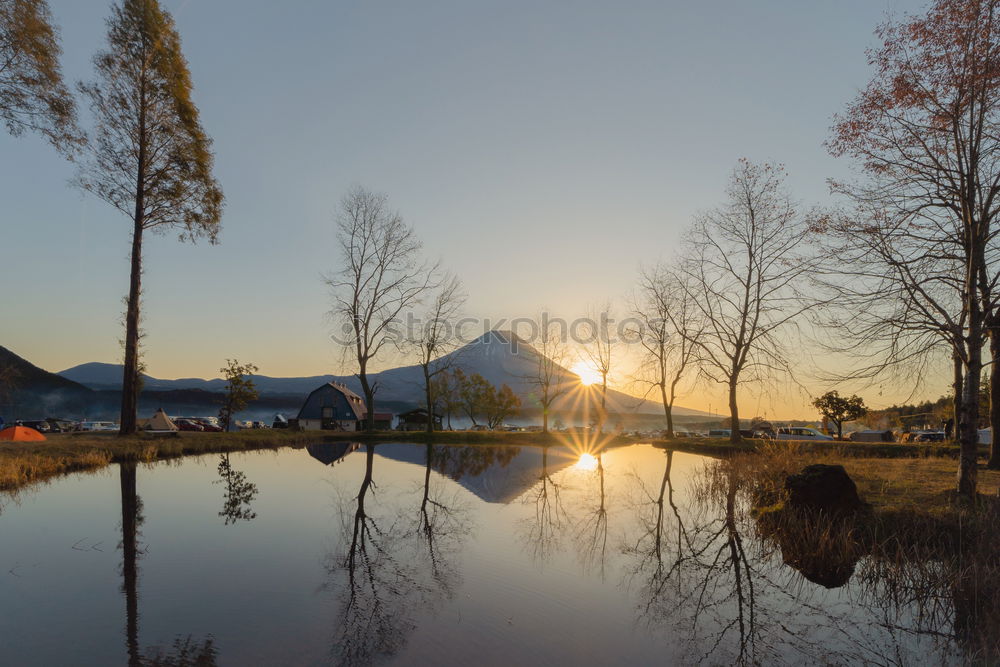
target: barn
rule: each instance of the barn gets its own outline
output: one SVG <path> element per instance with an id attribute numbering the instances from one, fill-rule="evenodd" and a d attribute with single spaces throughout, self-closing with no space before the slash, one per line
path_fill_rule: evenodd
<path id="1" fill-rule="evenodd" d="M 323 430 L 356 431 L 364 430 L 365 426 L 364 422 L 367 412 L 364 400 L 342 383 L 330 382 L 321 386 L 310 393 L 299 412 L 297 419 L 299 428 L 303 430 Z M 391 426 L 392 414 L 375 412 L 374 417 L 374 425 L 377 430 L 388 430 Z"/>
<path id="2" fill-rule="evenodd" d="M 311 392 L 298 413 L 299 428 L 306 430 L 326 430 L 355 431 L 364 429 L 363 421 L 366 413 L 364 400 L 341 383 L 329 382 Z"/>

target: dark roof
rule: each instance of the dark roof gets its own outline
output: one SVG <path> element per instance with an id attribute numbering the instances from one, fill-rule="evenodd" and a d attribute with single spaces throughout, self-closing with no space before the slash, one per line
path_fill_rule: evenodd
<path id="1" fill-rule="evenodd" d="M 356 419 L 361 420 L 365 418 L 366 413 L 366 409 L 364 400 L 345 385 L 337 382 L 328 382 L 319 387 L 311 392 L 303 404 L 303 408 L 308 404 L 311 397 L 318 392 L 331 388 L 344 396 L 352 410 Z M 298 417 L 302 419 L 302 409 L 300 409 Z"/>

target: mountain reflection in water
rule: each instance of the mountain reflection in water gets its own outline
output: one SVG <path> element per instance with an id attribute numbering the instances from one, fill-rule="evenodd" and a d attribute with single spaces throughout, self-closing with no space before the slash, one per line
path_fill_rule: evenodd
<path id="1" fill-rule="evenodd" d="M 963 639 L 980 616 L 961 579 L 938 576 L 932 563 L 903 572 L 863 555 L 845 585 L 833 589 L 814 583 L 784 561 L 798 563 L 752 517 L 738 479 L 710 460 L 642 445 L 588 450 L 579 446 L 517 447 L 326 443 L 299 450 L 195 458 L 169 464 L 120 464 L 113 496 L 107 474 L 68 476 L 9 505 L 0 517 L 0 608 L 0 635 L 11 663 L 174 664 L 644 664 L 959 663 L 976 657 Z M 39 629 L 58 622 L 66 639 L 58 645 L 40 644 Z M 119 550 L 100 548 L 117 540 Z"/>

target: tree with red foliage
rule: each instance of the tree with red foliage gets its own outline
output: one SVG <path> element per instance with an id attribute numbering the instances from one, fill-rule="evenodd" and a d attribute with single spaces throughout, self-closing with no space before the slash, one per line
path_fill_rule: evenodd
<path id="1" fill-rule="evenodd" d="M 852 157 L 862 166 L 867 180 L 860 184 L 834 184 L 835 190 L 851 197 L 857 210 L 834 224 L 834 231 L 859 250 L 857 266 L 883 264 L 885 274 L 860 276 L 862 271 L 847 265 L 847 272 L 857 271 L 861 283 L 891 285 L 887 292 L 901 299 L 893 325 L 903 334 L 913 325 L 936 327 L 950 346 L 955 372 L 957 432 L 961 450 L 957 492 L 968 499 L 975 495 L 979 410 L 978 395 L 986 335 L 998 330 L 996 286 L 1000 277 L 994 270 L 1000 200 L 1000 0 L 936 0 L 925 15 L 887 21 L 877 32 L 882 44 L 868 55 L 875 74 L 867 86 L 837 119 L 830 148 L 833 155 Z"/>

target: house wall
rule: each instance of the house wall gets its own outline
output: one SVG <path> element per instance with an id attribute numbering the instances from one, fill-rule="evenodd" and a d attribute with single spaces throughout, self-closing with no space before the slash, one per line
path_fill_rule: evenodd
<path id="1" fill-rule="evenodd" d="M 330 427 L 324 430 L 358 431 L 359 428 L 357 420 L 337 420 L 332 422 L 327 422 Z M 303 430 L 323 430 L 324 419 L 299 419 L 299 427 Z"/>

